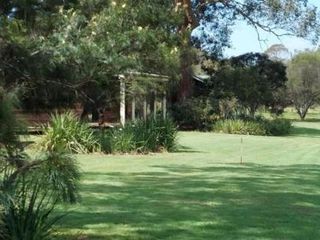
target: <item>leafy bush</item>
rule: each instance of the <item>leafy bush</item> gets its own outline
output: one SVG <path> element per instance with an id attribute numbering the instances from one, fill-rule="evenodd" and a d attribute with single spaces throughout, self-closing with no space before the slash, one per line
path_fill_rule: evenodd
<path id="1" fill-rule="evenodd" d="M 50 190 L 46 190 L 36 175 L 31 179 L 21 179 L 21 181 L 16 183 L 11 196 L 5 206 L 6 206 L 5 213 L 3 218 L 5 223 L 5 233 L 8 238 L 6 239 L 18 239 L 39 240 L 52 239 L 51 232 L 54 224 L 60 218 L 56 217 L 51 217 L 54 207 L 56 203 L 55 196 Z"/>
<path id="2" fill-rule="evenodd" d="M 18 104 L 18 100 L 15 92 L 6 92 L 0 85 L 0 144 L 2 144 L 8 147 L 18 147 L 19 143 L 17 134 L 17 131 L 21 132 L 23 129 L 24 131 L 22 122 L 17 119 L 13 110 Z"/>
<path id="3" fill-rule="evenodd" d="M 214 124 L 213 129 L 213 131 L 218 132 L 232 134 L 239 134 L 258 135 L 266 135 L 266 130 L 263 125 L 263 124 L 257 122 L 241 120 L 219 120 Z"/>
<path id="4" fill-rule="evenodd" d="M 268 135 L 277 136 L 288 135 L 290 132 L 292 128 L 292 124 L 290 120 L 277 118 L 279 119 L 276 119 L 269 121 L 266 122 L 266 130 L 268 134 Z"/>
<path id="5" fill-rule="evenodd" d="M 67 112 L 61 115 L 55 114 L 51 116 L 51 120 L 49 125 L 44 128 L 44 136 L 40 144 L 43 150 L 49 151 L 64 150 L 68 151 L 72 153 L 88 153 L 96 151 L 100 149 L 100 146 L 98 140 L 91 129 L 86 123 L 79 121 L 75 115 L 71 112 Z"/>
<path id="6" fill-rule="evenodd" d="M 52 239 L 52 233 L 53 225 L 61 218 L 52 216 L 55 207 L 58 202 L 64 202 L 73 203 L 77 201 L 79 197 L 78 192 L 78 185 L 80 176 L 79 169 L 74 158 L 70 155 L 53 151 L 34 161 L 29 160 L 24 163 L 23 167 L 14 168 L 8 165 L 4 167 L 1 173 L 1 186 L 0 184 L 1 195 L 0 202 L 3 210 L 0 236 L 4 235 L 6 239 L 28 239 L 33 240 Z"/>
<path id="7" fill-rule="evenodd" d="M 100 134 L 100 143 L 102 150 L 103 151 L 107 153 L 126 153 L 133 152 L 136 148 L 136 144 L 133 138 L 133 132 L 131 127 L 128 123 L 124 128 L 119 128 L 109 129 L 105 131 Z"/>
<path id="8" fill-rule="evenodd" d="M 42 158 L 30 159 L 25 152 L 16 131 L 20 132 L 19 123 L 13 111 L 15 105 L 13 99 L 13 95 L 6 93 L 0 91 L 0 111 L 0 211 L 0 239 L 24 239 L 33 240 L 52 239 L 52 232 L 53 224 L 57 221 L 57 217 L 52 217 L 52 213 L 58 201 L 68 202 L 70 203 L 75 202 L 78 198 L 78 186 L 80 175 L 78 166 L 72 156 L 68 155 L 63 152 L 51 151 L 44 154 Z"/>
<path id="9" fill-rule="evenodd" d="M 171 115 L 176 123 L 177 123 L 180 129 L 189 130 L 206 130 L 210 129 L 211 125 L 213 124 L 214 118 L 212 114 L 211 104 L 205 99 L 199 98 L 192 98 L 179 103 L 174 104 L 171 108 Z"/>
<path id="10" fill-rule="evenodd" d="M 155 119 L 150 118 L 146 121 L 140 120 L 130 123 L 126 124 L 123 128 L 117 128 L 108 130 L 104 132 L 100 135 L 100 143 L 102 148 L 104 152 L 111 153 L 121 153 L 136 152 L 141 153 L 154 152 L 163 151 L 161 150 L 171 151 L 175 149 L 176 143 L 177 130 L 174 124 L 170 119 L 164 120 L 160 118 Z"/>
<path id="11" fill-rule="evenodd" d="M 239 104 L 237 99 L 233 97 L 234 98 L 225 98 L 217 100 L 218 105 L 219 115 L 224 119 L 230 119 L 234 117 L 238 114 L 238 111 L 240 108 Z"/>
<path id="12" fill-rule="evenodd" d="M 255 118 L 251 118 L 231 120 L 232 119 L 226 120 L 220 120 L 216 122 L 213 126 L 213 132 L 219 132 L 231 134 L 238 134 L 259 135 L 280 136 L 289 134 L 292 127 L 291 121 L 284 119 L 280 119 L 268 120 L 261 117 L 257 117 Z"/>

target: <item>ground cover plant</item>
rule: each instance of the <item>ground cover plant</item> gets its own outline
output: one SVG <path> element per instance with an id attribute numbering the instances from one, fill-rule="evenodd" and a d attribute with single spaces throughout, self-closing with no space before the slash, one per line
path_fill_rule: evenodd
<path id="1" fill-rule="evenodd" d="M 320 168 L 319 154 L 320 130 L 319 113 L 313 113 L 311 121 L 294 122 L 294 127 L 290 135 L 285 137 L 246 136 L 193 132 L 179 132 L 179 152 L 148 155 L 79 155 L 79 160 L 84 174 L 81 186 L 82 204 L 73 207 L 59 226 L 59 239 L 66 239 L 181 239 L 288 239 L 320 239 L 320 230 L 316 226 L 320 219 L 320 184 L 319 180 Z M 66 212 L 62 205 L 58 211 Z M 239 164 L 242 155 L 243 164 Z M 286 113 L 287 117 L 292 113 Z"/>

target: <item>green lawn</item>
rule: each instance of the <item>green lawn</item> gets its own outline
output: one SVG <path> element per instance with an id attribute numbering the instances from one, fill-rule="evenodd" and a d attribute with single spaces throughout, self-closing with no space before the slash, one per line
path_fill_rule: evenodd
<path id="1" fill-rule="evenodd" d="M 287 137 L 260 137 L 191 132 L 183 132 L 179 134 L 180 151 L 176 153 L 157 154 L 144 156 L 106 156 L 100 155 L 80 156 L 79 160 L 83 171 L 81 190 L 82 199 L 81 203 L 68 209 L 68 214 L 60 223 L 58 229 L 61 234 L 58 238 L 73 239 L 179 239 L 183 240 L 194 239 L 282 239 L 313 240 L 320 239 L 320 122 L 310 120 L 306 122 L 296 122 L 292 135 Z M 241 154 L 241 137 L 243 141 L 243 165 L 239 165 Z M 58 212 L 66 211 L 63 207 L 59 207 Z"/>

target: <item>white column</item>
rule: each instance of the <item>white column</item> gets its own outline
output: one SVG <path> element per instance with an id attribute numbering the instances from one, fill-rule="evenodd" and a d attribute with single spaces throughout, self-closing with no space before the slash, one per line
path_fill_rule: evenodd
<path id="1" fill-rule="evenodd" d="M 147 99 L 150 101 L 147 101 L 147 117 L 150 116 L 151 112 L 150 99 Z"/>
<path id="2" fill-rule="evenodd" d="M 157 106 L 156 97 L 157 95 L 156 94 L 158 93 L 154 92 L 153 105 L 153 115 L 154 119 L 156 119 L 157 111 Z"/>
<path id="3" fill-rule="evenodd" d="M 125 114 L 126 107 L 125 104 L 125 81 L 124 77 L 121 76 L 120 79 L 120 122 L 123 127 L 125 124 L 126 117 Z"/>
<path id="4" fill-rule="evenodd" d="M 147 118 L 147 101 L 145 96 L 143 103 L 143 115 L 145 121 Z"/>
<path id="5" fill-rule="evenodd" d="M 162 109 L 163 115 L 163 119 L 166 119 L 167 111 L 167 103 L 166 92 L 164 92 L 162 103 Z"/>
<path id="6" fill-rule="evenodd" d="M 135 121 L 136 117 L 135 115 L 136 107 L 136 102 L 135 97 L 133 97 L 132 101 L 131 105 L 132 103 L 131 111 L 132 121 Z"/>

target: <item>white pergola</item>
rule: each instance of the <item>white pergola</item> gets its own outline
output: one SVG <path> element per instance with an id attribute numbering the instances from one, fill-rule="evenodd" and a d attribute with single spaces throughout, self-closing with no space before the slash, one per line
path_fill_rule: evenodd
<path id="1" fill-rule="evenodd" d="M 130 72 L 127 74 L 118 75 L 120 82 L 120 124 L 123 126 L 126 122 L 126 83 L 129 77 L 131 78 L 138 77 L 143 77 L 149 79 L 152 81 L 157 80 L 155 81 L 168 82 L 170 78 L 167 76 L 155 74 L 135 72 Z M 165 91 L 158 93 L 150 88 L 150 92 L 154 92 L 155 96 L 162 95 L 161 104 L 162 115 L 165 120 L 167 113 L 167 95 Z M 150 105 L 147 100 L 146 95 L 143 100 L 143 117 L 146 121 L 148 115 L 151 113 L 150 109 Z M 134 95 L 131 100 L 131 119 L 132 121 L 136 120 L 136 98 Z M 153 101 L 153 114 L 156 118 L 157 110 L 158 105 L 156 101 Z"/>

